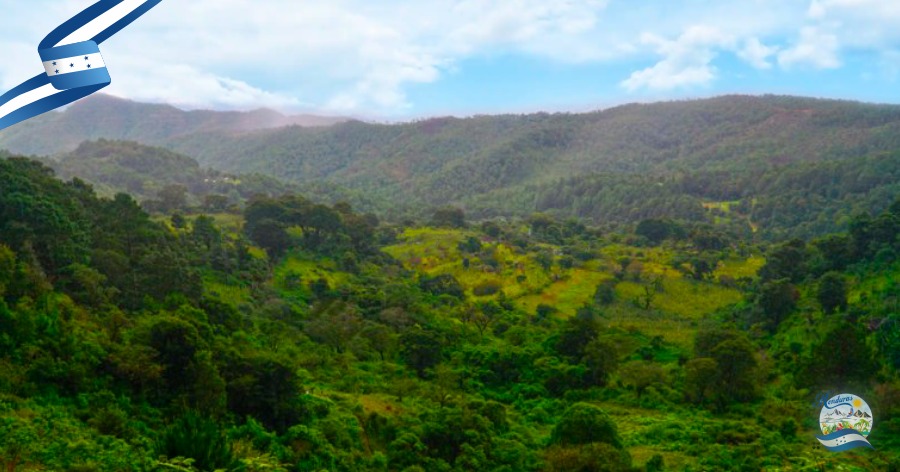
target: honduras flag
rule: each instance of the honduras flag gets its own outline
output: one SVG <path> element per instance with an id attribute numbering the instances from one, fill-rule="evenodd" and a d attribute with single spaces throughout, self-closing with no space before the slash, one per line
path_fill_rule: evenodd
<path id="1" fill-rule="evenodd" d="M 840 452 L 861 447 L 865 447 L 874 448 L 860 432 L 849 428 L 836 431 L 824 436 L 817 435 L 816 437 L 825 448 L 832 452 Z"/>
<path id="2" fill-rule="evenodd" d="M 44 72 L 23 83 L 0 97 L 0 130 L 81 99 L 111 84 L 111 79 L 98 46 L 162 1 L 160 0 L 101 0 L 55 29 L 40 43 L 38 51 L 43 63 Z"/>

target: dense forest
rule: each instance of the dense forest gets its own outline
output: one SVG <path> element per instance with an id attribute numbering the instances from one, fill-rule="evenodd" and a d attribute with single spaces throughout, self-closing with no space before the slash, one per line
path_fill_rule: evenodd
<path id="1" fill-rule="evenodd" d="M 182 207 L 142 206 L 127 193 L 98 192 L 82 179 L 61 180 L 42 162 L 8 155 L 0 161 L 0 464 L 5 470 L 356 471 L 427 471 L 900 470 L 900 202 L 891 177 L 892 156 L 875 153 L 849 167 L 842 158 L 809 159 L 775 174 L 767 165 L 746 165 L 749 173 L 720 177 L 712 165 L 648 186 L 649 174 L 622 181 L 599 174 L 537 188 L 533 210 L 563 207 L 592 211 L 591 190 L 619 198 L 643 186 L 645 199 L 670 208 L 664 212 L 641 209 L 637 195 L 619 208 L 599 208 L 596 220 L 622 211 L 633 224 L 619 227 L 548 211 L 496 219 L 455 207 L 438 207 L 419 220 L 393 221 L 343 202 L 325 204 L 286 187 L 242 196 L 224 207 L 201 204 L 221 190 L 189 187 L 196 179 L 220 176 L 159 150 L 158 163 L 180 162 L 192 199 Z M 866 398 L 876 416 L 870 440 L 875 448 L 828 454 L 816 441 L 820 393 L 850 391 Z M 88 143 L 71 167 L 126 180 L 99 183 L 127 190 L 132 143 Z M 754 224 L 781 229 L 807 223 L 819 236 L 792 240 L 773 230 L 771 241 L 757 239 Z M 843 216 L 846 231 L 830 233 L 813 215 Z M 500 147 L 491 155 L 540 160 L 541 153 Z M 882 126 L 894 111 L 873 111 L 865 126 Z M 791 216 L 790 205 L 800 198 L 810 210 Z M 556 138 L 538 133 L 531 136 L 550 147 Z M 528 192 L 505 189 L 512 204 Z M 358 122 L 326 133 L 368 128 Z M 575 119 L 537 116 L 536 122 Z M 481 133 L 501 132 L 480 122 Z"/>
<path id="2" fill-rule="evenodd" d="M 127 191 L 141 200 L 155 197 L 156 187 L 146 191 L 134 182 L 115 182 L 90 178 L 112 166 L 128 167 L 127 162 L 104 162 L 96 144 L 84 147 L 83 141 L 96 139 L 129 140 L 168 149 L 200 164 L 193 169 L 235 175 L 265 175 L 296 186 L 299 191 L 331 203 L 346 200 L 391 222 L 427 218 L 433 207 L 453 204 L 475 218 L 525 218 L 538 211 L 562 219 L 576 217 L 596 226 L 634 225 L 647 218 L 671 218 L 701 222 L 727 220 L 739 231 L 752 231 L 759 240 L 776 241 L 793 237 L 810 238 L 847 230 L 850 219 L 857 213 L 880 213 L 898 192 L 897 150 L 900 145 L 900 107 L 780 96 L 729 96 L 705 100 L 627 105 L 585 114 L 538 114 L 429 119 L 411 123 L 379 124 L 337 120 L 317 122 L 334 126 L 311 127 L 287 126 L 263 111 L 246 114 L 179 111 L 169 106 L 136 104 L 102 96 L 0 134 L 0 147 L 22 154 L 37 154 L 51 158 L 63 178 L 77 176 L 92 181 L 100 192 Z M 120 151 L 124 154 L 154 154 L 145 150 Z"/>
<path id="3" fill-rule="evenodd" d="M 164 212 L 180 211 L 199 206 L 209 211 L 222 211 L 232 205 L 237 205 L 256 194 L 283 193 L 296 189 L 273 178 L 259 175 L 233 175 L 202 168 L 194 159 L 160 148 L 150 147 L 131 142 L 101 140 L 82 143 L 75 151 L 60 156 L 56 159 L 45 159 L 45 163 L 54 169 L 60 178 L 66 180 L 77 178 L 90 182 L 101 195 L 113 196 L 117 193 L 127 193 L 142 201 L 146 209 Z"/>

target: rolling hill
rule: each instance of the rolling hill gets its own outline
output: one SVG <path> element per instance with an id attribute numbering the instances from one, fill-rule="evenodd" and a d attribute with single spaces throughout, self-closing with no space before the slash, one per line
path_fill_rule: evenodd
<path id="1" fill-rule="evenodd" d="M 236 204 L 256 194 L 276 195 L 296 190 L 295 186 L 283 183 L 274 178 L 260 175 L 235 175 L 203 168 L 192 158 L 161 148 L 142 145 L 134 142 L 101 140 L 82 142 L 74 151 L 49 158 L 44 158 L 43 162 L 52 168 L 60 179 L 69 180 L 77 177 L 89 183 L 102 195 L 112 196 L 117 193 L 128 193 L 140 201 L 147 202 L 156 198 L 167 188 L 176 187 L 184 189 L 189 204 L 198 205 L 209 195 L 222 196 L 229 204 Z"/>
<path id="2" fill-rule="evenodd" d="M 329 126 L 346 120 L 345 118 L 304 115 L 287 116 L 272 110 L 262 109 L 246 112 L 184 111 L 170 105 L 139 103 L 103 94 L 97 94 L 79 101 L 62 112 L 47 113 L 0 132 L 0 147 L 14 153 L 28 155 L 51 155 L 75 150 L 81 142 L 100 138 L 137 141 L 146 144 L 162 144 L 178 136 L 202 132 L 234 133 L 289 126 L 304 126 L 308 127 Z"/>
<path id="3" fill-rule="evenodd" d="M 882 211 L 900 191 L 900 106 L 777 96 L 727 96 L 704 100 L 627 105 L 591 113 L 448 117 L 391 125 L 349 121 L 326 127 L 251 127 L 274 122 L 248 115 L 207 112 L 179 112 L 171 107 L 112 102 L 104 97 L 75 106 L 51 122 L 37 121 L 0 136 L 0 147 L 36 152 L 60 146 L 45 136 L 60 136 L 59 142 L 72 143 L 89 138 L 129 139 L 163 147 L 195 158 L 201 165 L 229 173 L 260 173 L 302 185 L 344 189 L 381 204 L 382 212 L 395 215 L 424 214 L 435 206 L 459 205 L 474 217 L 523 216 L 538 212 L 614 224 L 664 217 L 698 221 L 729 221 L 767 237 L 809 236 L 843 229 L 853 213 Z M 80 128 L 90 121 L 76 116 L 105 116 L 89 133 Z"/>

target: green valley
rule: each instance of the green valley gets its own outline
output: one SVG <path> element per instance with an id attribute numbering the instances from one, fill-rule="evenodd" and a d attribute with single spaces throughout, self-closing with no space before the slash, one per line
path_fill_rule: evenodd
<path id="1" fill-rule="evenodd" d="M 459 208 L 441 207 L 419 220 L 395 221 L 339 201 L 323 203 L 286 188 L 244 195 L 227 208 L 186 207 L 147 214 L 129 194 L 96 191 L 81 179 L 64 182 L 39 161 L 7 155 L 0 163 L 0 460 L 4 470 L 146 471 L 520 471 L 893 470 L 900 466 L 900 285 L 900 200 L 877 213 L 858 213 L 847 220 L 847 231 L 812 238 L 763 241 L 729 221 L 750 212 L 731 199 L 710 200 L 722 221 L 646 217 L 630 225 L 610 226 L 549 214 L 477 219 Z M 870 440 L 875 447 L 831 455 L 817 445 L 819 394 L 837 389 L 865 396 L 877 416 Z M 102 168 L 116 168 L 136 150 L 156 155 L 132 144 L 101 142 L 87 145 L 110 150 Z M 161 163 L 180 158 L 159 153 Z"/>

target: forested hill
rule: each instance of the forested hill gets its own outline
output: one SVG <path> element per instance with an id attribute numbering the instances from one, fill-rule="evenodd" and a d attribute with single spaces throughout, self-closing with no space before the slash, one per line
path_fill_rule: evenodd
<path id="1" fill-rule="evenodd" d="M 227 130 L 200 127 L 184 128 L 164 119 L 150 118 L 126 137 L 141 142 L 151 142 L 195 158 L 201 165 L 232 173 L 261 173 L 305 185 L 337 186 L 382 204 L 380 213 L 388 217 L 427 213 L 433 206 L 460 205 L 472 217 L 525 216 L 537 212 L 588 219 L 595 223 L 632 223 L 648 218 L 729 221 L 769 239 L 794 236 L 809 237 L 843 229 L 854 213 L 882 211 L 900 191 L 900 107 L 780 96 L 728 96 L 705 100 L 627 105 L 588 114 L 543 114 L 438 118 L 405 124 L 385 125 L 353 121 L 321 128 L 285 127 L 237 134 Z M 47 135 L 55 131 L 39 122 L 15 129 L 18 137 Z M 0 146 L 15 147 L 9 135 L 0 135 Z M 95 103 L 79 105 L 88 114 Z M 30 139 L 47 147 L 50 139 Z M 166 125 L 179 132 L 159 130 Z M 63 136 L 79 134 L 69 130 Z"/>
<path id="2" fill-rule="evenodd" d="M 272 177 L 257 175 L 233 175 L 210 169 L 204 169 L 192 158 L 161 148 L 142 145 L 134 142 L 101 140 L 83 142 L 75 151 L 51 158 L 44 158 L 43 163 L 53 168 L 57 175 L 64 180 L 80 179 L 92 185 L 101 195 L 112 196 L 118 193 L 127 193 L 139 201 L 145 209 L 162 212 L 182 212 L 190 208 L 201 207 L 206 210 L 223 210 L 233 205 L 238 205 L 255 195 L 278 195 L 297 190 L 296 186 L 284 183 Z"/>
<path id="3" fill-rule="evenodd" d="M 612 233 L 544 216 L 521 222 L 471 225 L 459 211 L 436 211 L 430 226 L 392 225 L 343 203 L 323 206 L 300 195 L 252 198 L 243 209 L 152 218 L 126 193 L 103 199 L 81 180 L 64 183 L 37 161 L 0 154 L 0 470 L 15 471 L 471 472 L 612 472 L 808 470 L 900 471 L 900 201 L 881 214 L 855 217 L 849 232 L 806 241 L 793 240 L 765 248 L 711 228 L 644 222 L 633 232 Z M 834 418 L 821 425 L 818 397 L 828 392 L 852 392 L 866 399 L 876 419 Z M 867 435 L 873 446 L 835 455 L 822 449 L 814 435 L 851 427 Z"/>
<path id="4" fill-rule="evenodd" d="M 882 211 L 898 192 L 894 151 L 899 146 L 900 107 L 782 97 L 723 97 L 709 100 L 624 106 L 597 113 L 482 117 L 467 119 L 444 118 L 393 126 L 353 122 L 318 130 L 283 129 L 232 139 L 219 135 L 200 134 L 181 137 L 170 145 L 210 166 L 226 170 L 266 172 L 300 182 L 325 180 L 415 208 L 453 203 L 464 207 L 473 216 L 521 216 L 536 212 L 591 219 L 596 223 L 634 222 L 645 218 L 668 217 L 692 220 L 710 219 L 708 208 L 737 209 L 734 219 L 768 237 L 799 236 L 807 237 L 841 229 L 853 213 Z"/>
<path id="5" fill-rule="evenodd" d="M 285 115 L 265 108 L 248 112 L 184 111 L 169 105 L 139 103 L 102 94 L 98 94 L 79 101 L 64 111 L 45 114 L 0 132 L 0 149 L 6 149 L 15 153 L 29 155 L 50 155 L 72 151 L 83 141 L 101 138 L 138 141 L 145 144 L 162 144 L 176 136 L 201 132 L 216 132 L 231 133 L 289 126 L 327 126 L 347 120 L 345 118 L 304 115 Z"/>
<path id="6" fill-rule="evenodd" d="M 98 194 L 112 196 L 118 193 L 127 193 L 140 202 L 143 208 L 149 211 L 166 213 L 190 211 L 197 208 L 206 211 L 221 211 L 233 206 L 239 206 L 252 197 L 265 195 L 274 196 L 303 191 L 311 194 L 314 200 L 333 203 L 339 201 L 348 202 L 363 210 L 371 210 L 373 206 L 369 199 L 326 183 L 303 186 L 282 181 L 273 177 L 259 174 L 233 174 L 203 167 L 193 158 L 162 148 L 144 145 L 136 142 L 100 139 L 81 143 L 73 152 L 42 158 L 42 162 L 53 169 L 58 177 L 66 181 L 77 178 L 91 184 Z"/>
<path id="7" fill-rule="evenodd" d="M 325 180 L 397 201 L 431 206 L 451 202 L 465 206 L 472 214 L 490 216 L 543 212 L 589 218 L 596 222 L 633 221 L 648 217 L 705 218 L 704 203 L 745 200 L 746 216 L 765 232 L 779 232 L 786 228 L 803 237 L 840 228 L 829 225 L 858 210 L 881 211 L 895 193 L 893 174 L 897 159 L 883 154 L 900 148 L 900 107 L 782 97 L 750 97 L 732 96 L 707 100 L 624 106 L 590 114 L 539 114 L 520 116 L 484 116 L 467 119 L 443 118 L 392 126 L 352 122 L 321 130 L 283 129 L 237 138 L 206 134 L 184 136 L 169 144 L 203 163 L 226 170 L 267 172 L 296 181 Z"/>

